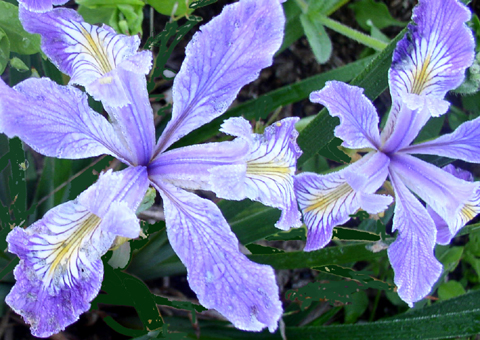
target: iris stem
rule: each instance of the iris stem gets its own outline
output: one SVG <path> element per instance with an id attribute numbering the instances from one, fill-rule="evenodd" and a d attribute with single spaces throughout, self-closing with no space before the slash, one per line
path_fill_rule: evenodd
<path id="1" fill-rule="evenodd" d="M 318 14 L 315 18 L 323 25 L 337 32 L 368 47 L 370 47 L 377 51 L 381 51 L 388 45 L 381 41 L 367 35 L 361 32 L 351 28 L 341 23 L 329 18 L 322 14 Z M 302 1 L 298 0 L 296 1 Z"/>

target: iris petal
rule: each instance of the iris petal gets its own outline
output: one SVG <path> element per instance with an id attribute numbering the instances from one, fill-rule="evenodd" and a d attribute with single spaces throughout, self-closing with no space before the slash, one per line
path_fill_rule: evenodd
<path id="1" fill-rule="evenodd" d="M 386 179 L 389 159 L 383 153 L 373 152 L 363 158 L 359 161 L 339 171 L 325 175 L 319 175 L 311 173 L 303 173 L 295 177 L 295 191 L 308 231 L 307 243 L 304 251 L 312 251 L 323 247 L 331 240 L 333 228 L 348 221 L 351 215 L 361 208 L 369 209 L 371 213 L 377 213 L 385 209 L 392 201 L 390 197 L 373 194 L 383 183 Z"/>
<path id="2" fill-rule="evenodd" d="M 266 327 L 272 332 L 277 328 L 282 309 L 273 269 L 269 266 L 257 264 L 249 260 L 238 250 L 238 241 L 215 204 L 169 184 L 156 182 L 156 185 L 164 200 L 168 237 L 173 248 L 187 268 L 189 285 L 197 295 L 201 304 L 208 308 L 214 308 L 232 322 L 235 327 L 245 330 L 259 331 Z"/>
<path id="3" fill-rule="evenodd" d="M 433 140 L 405 147 L 401 149 L 402 152 L 414 154 L 429 154 L 447 157 L 454 159 L 460 159 L 467 162 L 480 163 L 480 118 L 476 118 L 476 119 L 463 123 L 453 132 L 439 137 Z"/>
<path id="4" fill-rule="evenodd" d="M 5 301 L 31 325 L 32 332 L 35 336 L 46 337 L 59 332 L 78 319 L 79 315 L 90 308 L 90 302 L 99 292 L 103 275 L 103 266 L 101 257 L 111 246 L 117 236 L 138 237 L 140 230 L 139 222 L 135 215 L 135 208 L 139 205 L 148 185 L 145 168 L 130 168 L 118 173 L 108 172 L 100 177 L 99 181 L 80 195 L 77 200 L 67 202 L 52 209 L 41 219 L 26 229 L 16 227 L 8 236 L 9 251 L 19 256 L 20 262 L 14 272 L 17 281 Z"/>
<path id="5" fill-rule="evenodd" d="M 30 78 L 20 83 L 13 90 L 0 79 L 0 89 L 2 96 L 0 103 L 0 131 L 11 137 L 18 136 L 38 152 L 52 157 L 76 159 L 97 156 L 103 154 L 111 154 L 127 163 L 131 161 L 132 155 L 125 145 L 118 138 L 111 124 L 102 116 L 88 107 L 87 96 L 79 90 L 70 86 L 61 86 L 47 78 L 38 79 Z"/>
<path id="6" fill-rule="evenodd" d="M 398 288 L 398 295 L 412 307 L 414 302 L 418 301 L 425 297 L 430 291 L 442 272 L 442 266 L 439 261 L 435 258 L 433 250 L 435 245 L 435 239 L 436 231 L 434 223 L 424 207 L 420 203 L 406 187 L 395 171 L 390 171 L 390 177 L 395 191 L 396 199 L 395 212 L 393 222 L 393 231 L 398 230 L 399 233 L 394 243 L 392 243 L 388 249 L 389 258 L 395 273 L 394 281 Z"/>
<path id="7" fill-rule="evenodd" d="M 32 33 L 39 33 L 42 37 L 42 50 L 60 70 L 71 77 L 70 83 L 84 86 L 94 98 L 105 102 L 112 106 L 125 106 L 128 102 L 123 84 L 117 73 L 117 69 L 122 69 L 130 72 L 144 75 L 149 72 L 152 62 L 152 56 L 150 51 L 137 52 L 140 42 L 139 37 L 116 34 L 113 29 L 105 25 L 101 27 L 91 25 L 83 21 L 82 17 L 73 10 L 60 8 L 44 13 L 33 13 L 20 7 L 20 18 L 25 29 Z"/>
<path id="8" fill-rule="evenodd" d="M 278 0 L 244 0 L 224 7 L 222 14 L 216 17 L 200 28 L 188 45 L 186 51 L 186 57 L 179 72 L 175 78 L 173 88 L 173 105 L 172 119 L 168 124 L 158 142 L 157 153 L 161 153 L 183 136 L 224 113 L 233 101 L 242 87 L 257 78 L 261 69 L 271 65 L 273 56 L 282 43 L 285 20 L 281 4 Z"/>
<path id="9" fill-rule="evenodd" d="M 327 107 L 331 116 L 340 117 L 340 123 L 335 129 L 335 136 L 342 139 L 344 147 L 356 149 L 369 148 L 378 149 L 380 145 L 379 131 L 378 129 L 379 119 L 376 110 L 371 102 L 363 93 L 363 89 L 340 82 L 336 81 L 329 81 L 323 89 L 310 94 L 310 99 L 312 102 L 319 103 Z"/>
<path id="10" fill-rule="evenodd" d="M 448 223 L 451 233 L 454 234 L 480 212 L 480 184 L 464 181 L 442 170 L 431 164 L 420 160 L 410 155 L 397 153 L 391 156 L 390 168 L 397 173 L 399 178 L 404 182 L 406 186 L 414 192 Z"/>
<path id="11" fill-rule="evenodd" d="M 409 33 L 397 44 L 389 74 L 390 89 L 393 103 L 392 108 L 382 133 L 382 141 L 387 140 L 397 126 L 410 122 L 408 118 L 403 116 L 401 110 L 402 102 L 406 94 L 414 94 L 427 99 L 421 100 L 427 102 L 432 116 L 437 116 L 446 112 L 447 106 L 442 102 L 447 92 L 459 86 L 465 77 L 465 69 L 472 64 L 474 56 L 474 41 L 472 33 L 465 23 L 470 19 L 471 13 L 459 0 L 430 1 L 422 0 L 414 10 L 413 16 L 414 24 L 409 25 Z"/>

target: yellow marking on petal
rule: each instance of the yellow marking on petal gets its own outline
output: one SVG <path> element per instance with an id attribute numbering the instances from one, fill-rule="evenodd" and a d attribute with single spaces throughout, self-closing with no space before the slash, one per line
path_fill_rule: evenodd
<path id="1" fill-rule="evenodd" d="M 479 212 L 479 207 L 476 206 L 471 204 L 467 204 L 461 209 L 460 213 L 464 222 L 465 223 L 466 223 L 474 218 Z"/>
<path id="2" fill-rule="evenodd" d="M 414 73 L 413 78 L 413 83 L 411 91 L 414 94 L 420 95 L 424 89 L 426 84 L 430 79 L 432 68 L 431 70 L 430 64 L 431 58 L 430 54 L 428 54 L 425 60 L 422 64 L 418 65 Z"/>
<path id="3" fill-rule="evenodd" d="M 112 83 L 113 79 L 112 77 L 108 76 L 107 77 L 103 77 L 99 79 L 100 84 L 108 84 Z"/>
<path id="4" fill-rule="evenodd" d="M 247 169 L 246 171 L 247 175 L 261 175 L 266 176 L 271 175 L 275 176 L 276 175 L 283 176 L 287 175 L 292 174 L 292 170 L 286 164 L 282 164 L 273 162 L 269 162 L 261 163 L 247 162 Z"/>
<path id="5" fill-rule="evenodd" d="M 92 234 L 99 225 L 102 220 L 94 214 L 90 214 L 87 218 L 83 220 L 76 230 L 55 249 L 50 256 L 54 256 L 54 259 L 44 279 L 45 284 L 49 284 L 58 268 L 61 268 L 66 263 L 68 263 L 75 250 L 77 250 L 81 247 L 82 243 L 88 236 Z"/>
<path id="6" fill-rule="evenodd" d="M 84 36 L 91 50 L 92 55 L 99 65 L 104 75 L 114 69 L 112 65 L 111 65 L 108 57 L 107 52 L 103 46 L 99 46 L 95 41 L 90 33 L 84 28 L 80 27 L 82 35 Z"/>
<path id="7" fill-rule="evenodd" d="M 353 191 L 353 190 L 348 183 L 344 183 L 334 189 L 319 196 L 314 199 L 312 204 L 308 206 L 304 209 L 304 213 L 317 210 L 320 211 L 324 210 L 342 197 L 346 196 Z"/>

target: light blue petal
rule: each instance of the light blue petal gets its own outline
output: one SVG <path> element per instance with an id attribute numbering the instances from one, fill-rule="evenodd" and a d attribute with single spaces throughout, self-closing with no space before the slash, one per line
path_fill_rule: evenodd
<path id="1" fill-rule="evenodd" d="M 443 171 L 437 167 L 407 154 L 402 154 L 398 153 L 391 156 L 390 169 L 395 172 L 407 187 L 415 193 L 423 200 L 448 223 L 451 233 L 456 234 L 463 226 L 477 215 L 480 211 L 480 183 L 476 182 L 468 182 L 458 178 L 445 171 Z"/>
<path id="2" fill-rule="evenodd" d="M 171 150 L 161 154 L 156 157 L 149 166 L 149 176 L 155 181 L 164 181 L 186 189 L 197 190 L 207 190 L 214 191 L 221 198 L 223 192 L 230 193 L 233 195 L 242 195 L 242 199 L 245 198 L 244 187 L 246 168 L 245 159 L 249 151 L 249 144 L 239 139 L 229 142 L 199 144 Z M 217 168 L 222 169 L 218 173 L 219 177 L 212 180 L 212 171 Z"/>
<path id="3" fill-rule="evenodd" d="M 99 180 L 76 199 L 60 205 L 48 211 L 42 219 L 25 229 L 16 227 L 7 237 L 10 252 L 19 256 L 20 262 L 14 272 L 17 281 L 6 299 L 7 304 L 30 324 L 33 336 L 47 337 L 59 332 L 77 320 L 82 313 L 89 310 L 91 301 L 99 292 L 103 275 L 103 267 L 101 256 L 107 252 L 117 236 L 138 237 L 140 230 L 139 222 L 135 215 L 135 208 L 139 205 L 148 186 L 148 181 L 145 168 L 130 168 L 114 174 L 110 171 L 102 175 Z"/>
<path id="4" fill-rule="evenodd" d="M 39 153 L 51 157 L 77 159 L 97 156 L 104 154 L 112 155 L 128 163 L 132 157 L 126 146 L 119 139 L 112 126 L 105 118 L 89 108 L 86 95 L 76 88 L 69 86 L 61 86 L 47 78 L 38 79 L 30 78 L 20 83 L 13 90 L 0 79 L 0 132 L 4 133 L 11 138 L 17 136 Z"/>
<path id="5" fill-rule="evenodd" d="M 70 83 L 84 86 L 89 94 L 98 100 L 107 103 L 112 106 L 122 106 L 128 103 L 124 95 L 124 90 L 117 74 L 119 69 L 124 69 L 134 73 L 145 75 L 149 72 L 152 64 L 152 53 L 148 51 L 137 53 L 140 42 L 139 36 L 127 36 L 118 34 L 108 26 L 98 27 L 84 22 L 81 16 L 71 9 L 60 8 L 44 13 L 33 13 L 21 7 L 19 12 L 22 23 L 27 31 L 31 33 L 39 33 L 42 37 L 42 50 L 60 70 L 71 77 Z"/>
<path id="6" fill-rule="evenodd" d="M 242 87 L 256 79 L 262 69 L 271 65 L 273 56 L 282 43 L 285 18 L 283 14 L 282 6 L 278 0 L 243 0 L 224 7 L 222 13 L 200 28 L 188 45 L 186 51 L 186 57 L 179 72 L 175 78 L 173 88 L 173 107 L 172 118 L 158 142 L 157 152 L 161 153 L 176 141 L 193 130 L 207 123 L 224 113 L 233 101 Z"/>
<path id="7" fill-rule="evenodd" d="M 405 147 L 400 150 L 403 152 L 413 154 L 429 154 L 447 157 L 454 159 L 460 159 L 467 162 L 480 163 L 480 117 L 462 124 L 452 133 L 441 136 L 433 140 L 426 142 Z"/>
<path id="8" fill-rule="evenodd" d="M 269 266 L 257 264 L 249 260 L 238 250 L 238 240 L 231 230 L 218 208 L 214 203 L 166 183 L 157 183 L 156 186 L 164 201 L 166 223 L 169 240 L 171 245 L 186 267 L 188 272 L 188 281 L 191 288 L 196 293 L 200 303 L 208 308 L 214 308 L 240 329 L 252 331 L 259 331 L 267 327 L 272 332 L 276 330 L 282 313 L 282 307 L 273 269 Z"/>
<path id="9" fill-rule="evenodd" d="M 321 104 L 327 107 L 331 116 L 340 118 L 340 124 L 334 129 L 335 136 L 343 140 L 342 146 L 347 148 L 358 149 L 367 148 L 378 149 L 380 146 L 380 140 L 378 127 L 379 119 L 376 110 L 371 102 L 363 93 L 363 89 L 340 82 L 336 81 L 329 81 L 323 89 L 310 94 L 310 101 Z"/>
<path id="10" fill-rule="evenodd" d="M 429 106 L 433 116 L 439 116 L 445 112 L 445 105 L 435 104 L 435 98 L 438 102 L 443 100 L 447 92 L 456 88 L 462 83 L 465 75 L 465 69 L 473 63 L 475 42 L 471 31 L 465 24 L 471 17 L 470 11 L 459 0 L 420 0 L 418 5 L 414 10 L 413 16 L 414 24 L 409 25 L 409 32 L 397 45 L 394 54 L 389 76 L 390 89 L 393 105 L 381 136 L 383 142 L 388 139 L 397 125 L 408 123 L 408 117 L 403 117 L 401 107 L 405 94 L 414 94 L 430 99 L 424 99 L 434 104 Z"/>
<path id="11" fill-rule="evenodd" d="M 434 249 L 436 238 L 436 229 L 433 221 L 426 210 L 405 186 L 400 178 L 395 171 L 390 171 L 390 178 L 395 191 L 395 200 L 396 204 L 393 222 L 393 231 L 398 230 L 397 240 L 388 247 L 388 253 L 390 261 L 395 273 L 394 281 L 398 289 L 399 296 L 413 308 L 413 303 L 420 300 L 430 293 L 431 289 L 442 273 L 442 266 L 438 260 L 434 257 Z"/>
<path id="12" fill-rule="evenodd" d="M 299 206 L 303 213 L 304 221 L 308 229 L 307 242 L 304 251 L 312 251 L 322 248 L 330 242 L 332 235 L 333 228 L 346 222 L 350 219 L 350 215 L 355 213 L 358 209 L 363 208 L 372 213 L 377 213 L 386 209 L 393 200 L 389 197 L 373 194 L 384 182 L 388 173 L 389 158 L 380 152 L 372 152 L 357 162 L 339 171 L 323 175 L 311 173 L 303 173 L 296 176 L 294 186 Z"/>
<path id="13" fill-rule="evenodd" d="M 110 102 L 105 102 L 104 107 L 107 112 L 118 135 L 129 149 L 131 153 L 131 157 L 133 165 L 147 165 L 150 161 L 154 150 L 155 142 L 155 137 L 154 114 L 150 103 L 145 76 L 121 69 L 115 71 L 124 94 L 123 98 L 128 102 L 125 106 L 110 105 Z"/>

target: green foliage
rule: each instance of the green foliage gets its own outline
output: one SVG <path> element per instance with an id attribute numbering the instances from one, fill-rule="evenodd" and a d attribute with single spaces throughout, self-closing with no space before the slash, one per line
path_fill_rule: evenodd
<path id="1" fill-rule="evenodd" d="M 382 2 L 377 2 L 373 0 L 361 0 L 352 4 L 348 6 L 354 11 L 356 20 L 361 27 L 366 31 L 370 31 L 371 25 L 369 25 L 369 21 L 378 29 L 382 29 L 391 26 L 404 26 L 407 24 L 397 20 L 392 17 L 390 13 L 386 4 Z"/>
<path id="2" fill-rule="evenodd" d="M 152 69 L 147 86 L 148 91 L 151 92 L 155 89 L 155 78 L 160 77 L 167 79 L 170 79 L 165 73 L 166 70 L 165 65 L 168 59 L 177 45 L 186 34 L 202 20 L 202 18 L 197 16 L 190 16 L 187 21 L 182 25 L 180 27 L 176 21 L 171 21 L 167 23 L 163 31 L 155 37 L 150 37 L 145 44 L 147 49 L 158 45 L 159 50 Z"/>
<path id="3" fill-rule="evenodd" d="M 0 28 L 0 74 L 3 73 L 8 63 L 10 54 L 10 43 L 8 38 L 4 30 Z"/>
<path id="4" fill-rule="evenodd" d="M 466 293 L 466 292 L 462 284 L 457 281 L 453 280 L 449 281 L 441 284 L 438 289 L 438 293 L 439 297 L 441 300 L 445 300 L 460 296 Z"/>
<path id="5" fill-rule="evenodd" d="M 318 63 L 322 64 L 328 61 L 332 53 L 332 43 L 324 27 L 316 17 L 317 12 L 300 15 L 300 20 L 304 31 L 307 38 Z"/>
<path id="6" fill-rule="evenodd" d="M 105 22 L 112 27 L 119 33 L 130 35 L 134 35 L 142 32 L 143 12 L 144 2 L 139 0 L 75 0 L 79 5 L 79 12 L 87 22 L 94 24 Z"/>
<path id="7" fill-rule="evenodd" d="M 325 282 L 316 282 L 310 283 L 301 288 L 287 291 L 285 296 L 291 300 L 297 300 L 301 302 L 301 308 L 305 309 L 309 307 L 313 301 L 322 300 L 326 300 L 333 306 L 335 302 L 348 303 L 354 302 L 354 296 L 360 291 L 371 288 L 386 290 L 393 290 L 393 286 L 383 282 L 376 280 L 371 277 L 372 272 L 356 272 L 349 268 L 346 268 L 335 265 L 320 266 L 312 267 L 312 269 L 349 279 L 350 280 Z M 354 322 L 365 310 L 365 296 L 355 298 L 357 302 L 353 308 L 352 306 L 346 316 L 350 322 Z"/>
<path id="8" fill-rule="evenodd" d="M 40 36 L 27 33 L 23 28 L 18 17 L 18 7 L 9 3 L 0 0 L 0 27 L 6 35 L 10 44 L 10 51 L 25 55 L 31 55 L 40 52 Z M 1 39 L 4 39 L 3 35 Z"/>
<path id="9" fill-rule="evenodd" d="M 146 3 L 150 5 L 158 12 L 164 15 L 170 16 L 174 16 L 179 18 L 188 15 L 192 13 L 194 9 L 189 7 L 195 2 L 192 0 L 146 0 Z"/>

